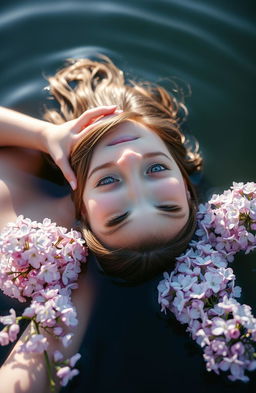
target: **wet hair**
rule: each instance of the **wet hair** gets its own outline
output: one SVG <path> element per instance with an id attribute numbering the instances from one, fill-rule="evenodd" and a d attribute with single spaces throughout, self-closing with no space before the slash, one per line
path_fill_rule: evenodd
<path id="1" fill-rule="evenodd" d="M 78 186 L 73 196 L 77 217 L 82 223 L 82 230 L 89 249 L 96 257 L 100 265 L 106 274 L 118 277 L 133 283 L 141 282 L 151 278 L 155 275 L 173 267 L 175 260 L 187 247 L 194 233 L 196 225 L 196 214 L 197 200 L 196 193 L 190 179 L 191 174 L 201 169 L 202 159 L 198 151 L 198 145 L 193 150 L 189 148 L 185 137 L 181 130 L 181 124 L 187 112 L 184 102 L 178 100 L 164 88 L 149 82 L 126 81 L 123 72 L 114 65 L 110 59 L 105 56 L 99 56 L 98 60 L 83 59 L 69 60 L 67 65 L 57 72 L 55 76 L 48 78 L 50 91 L 60 105 L 60 111 L 54 109 L 48 110 L 44 116 L 46 120 L 59 124 L 78 117 L 86 110 L 96 106 L 109 105 L 117 105 L 123 112 L 115 116 L 103 119 L 92 127 L 74 148 L 71 154 L 70 161 L 78 179 Z M 190 214 L 187 222 L 178 235 L 168 241 L 152 240 L 145 241 L 135 248 L 112 249 L 101 243 L 91 230 L 90 225 L 83 214 L 83 192 L 95 146 L 100 139 L 115 127 L 127 121 L 135 121 L 147 127 L 157 134 L 163 141 L 178 165 L 191 196 L 189 200 Z"/>

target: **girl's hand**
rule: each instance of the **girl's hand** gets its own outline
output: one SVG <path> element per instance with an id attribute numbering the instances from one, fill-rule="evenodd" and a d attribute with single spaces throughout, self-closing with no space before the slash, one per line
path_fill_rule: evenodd
<path id="1" fill-rule="evenodd" d="M 70 184 L 73 190 L 75 190 L 77 184 L 75 175 L 69 163 L 69 156 L 73 146 L 87 131 L 86 127 L 93 123 L 95 121 L 104 116 L 109 115 L 115 112 L 117 106 L 103 106 L 87 110 L 78 118 L 59 125 L 55 125 L 50 123 L 45 127 L 42 133 L 43 141 L 42 143 L 44 151 L 50 155 L 65 177 Z"/>

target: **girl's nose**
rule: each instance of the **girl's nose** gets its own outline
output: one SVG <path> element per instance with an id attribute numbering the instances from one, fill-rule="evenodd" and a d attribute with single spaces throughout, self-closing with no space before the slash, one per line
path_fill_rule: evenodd
<path id="1" fill-rule="evenodd" d="M 117 161 L 117 164 L 120 165 L 127 167 L 131 169 L 132 169 L 133 165 L 139 160 L 141 160 L 142 156 L 141 154 L 133 151 L 134 150 L 129 149 L 125 149 L 121 156 Z"/>
<path id="2" fill-rule="evenodd" d="M 122 153 L 121 157 L 117 160 L 117 164 L 123 167 L 123 169 L 127 171 L 126 194 L 131 204 L 132 203 L 139 207 L 141 204 L 145 204 L 145 202 L 148 198 L 148 193 L 147 188 L 142 180 L 140 173 L 141 169 L 140 167 L 141 165 L 142 155 L 130 149 L 127 149 Z"/>

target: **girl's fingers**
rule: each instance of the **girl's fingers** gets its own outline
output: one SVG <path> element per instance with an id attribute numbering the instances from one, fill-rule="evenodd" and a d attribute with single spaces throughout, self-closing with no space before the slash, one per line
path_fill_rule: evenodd
<path id="1" fill-rule="evenodd" d="M 78 118 L 75 127 L 76 131 L 79 132 L 84 128 L 92 123 L 101 117 L 105 115 L 113 113 L 116 109 L 116 105 L 112 105 L 114 106 L 105 106 L 93 108 L 86 111 Z"/>
<path id="2" fill-rule="evenodd" d="M 71 167 L 67 158 L 63 155 L 62 156 L 55 160 L 55 162 L 61 170 L 64 176 L 69 183 L 72 189 L 75 190 L 77 186 L 77 183 L 75 175 Z"/>

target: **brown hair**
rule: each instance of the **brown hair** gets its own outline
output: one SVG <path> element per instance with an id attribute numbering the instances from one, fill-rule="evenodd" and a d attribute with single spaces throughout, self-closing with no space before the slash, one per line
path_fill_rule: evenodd
<path id="1" fill-rule="evenodd" d="M 102 137 L 116 126 L 126 121 L 136 121 L 154 131 L 165 143 L 180 169 L 191 195 L 189 218 L 184 228 L 175 238 L 167 242 L 144 243 L 135 249 L 113 249 L 105 247 L 91 231 L 89 223 L 83 220 L 83 233 L 89 249 L 94 253 L 105 273 L 122 278 L 131 282 L 139 282 L 150 278 L 156 274 L 169 268 L 173 265 L 175 258 L 185 250 L 194 233 L 196 222 L 195 216 L 197 203 L 196 193 L 188 176 L 201 168 L 202 161 L 197 145 L 193 151 L 187 147 L 187 141 L 179 126 L 187 112 L 183 102 L 179 102 L 162 87 L 146 82 L 125 81 L 123 73 L 105 56 L 100 56 L 100 62 L 87 59 L 69 60 L 69 64 L 54 76 L 49 78 L 50 89 L 51 93 L 60 104 L 60 113 L 55 110 L 48 110 L 44 117 L 47 120 L 57 124 L 76 118 L 89 108 L 104 105 L 115 105 L 124 112 L 113 117 L 104 119 L 94 125 L 85 136 L 74 148 L 70 158 L 72 166 L 77 176 L 78 187 L 73 196 L 78 219 L 81 219 L 81 213 L 83 209 L 82 197 L 92 155 L 96 144 Z"/>

